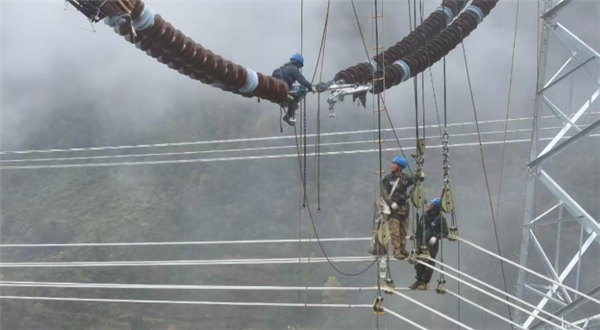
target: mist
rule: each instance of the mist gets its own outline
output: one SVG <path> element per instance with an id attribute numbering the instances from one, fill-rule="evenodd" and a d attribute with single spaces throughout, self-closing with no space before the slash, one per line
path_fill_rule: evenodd
<path id="1" fill-rule="evenodd" d="M 136 242 L 315 238 L 308 210 L 302 207 L 299 163 L 293 128 L 285 125 L 279 132 L 279 106 L 228 93 L 182 76 L 139 51 L 101 22 L 92 28 L 83 15 L 60 1 L 36 1 L 5 1 L 1 2 L 2 84 L 0 149 L 4 151 L 113 146 L 270 137 L 286 137 L 264 141 L 215 143 L 158 148 L 60 153 L 60 157 L 219 150 L 216 154 L 140 158 L 133 161 L 221 158 L 226 160 L 178 164 L 0 171 L 1 243 Z M 370 309 L 231 307 L 0 300 L 1 329 L 131 329 L 132 318 L 142 316 L 147 329 L 371 329 L 375 320 Z M 300 1 L 198 1 L 146 1 L 156 12 L 195 41 L 234 62 L 268 75 L 301 48 Z M 522 232 L 529 142 L 483 146 L 469 145 L 451 148 L 451 176 L 461 236 L 489 250 L 497 252 L 487 187 L 480 155 L 483 151 L 503 257 L 518 262 Z M 321 136 L 321 144 L 367 141 L 362 143 L 322 145 L 319 165 L 313 156 L 307 158 L 307 195 L 316 229 L 321 238 L 370 236 L 372 231 L 372 207 L 379 184 L 377 152 L 371 152 L 375 132 Z M 343 277 L 326 263 L 313 264 L 152 267 L 2 269 L 3 280 L 15 281 L 227 285 L 322 286 L 334 275 L 342 286 L 374 286 L 376 269 L 356 277 Z M 464 42 L 478 121 L 503 120 L 507 115 L 509 84 L 517 1 L 502 1 Z M 0 249 L 1 262 L 223 259 L 324 257 L 319 245 L 294 243 L 239 246 L 112 247 Z M 319 292 L 285 292 L 2 288 L 2 295 L 163 300 L 240 301 L 373 304 L 374 292 L 348 292 L 330 299 Z M 593 218 L 600 218 L 600 143 L 592 137 L 552 160 L 545 168 Z M 534 110 L 537 69 L 538 3 L 521 0 L 509 118 L 531 117 Z M 332 1 L 323 72 L 324 80 L 330 80 L 340 70 L 366 59 L 350 1 Z M 474 122 L 474 114 L 461 46 L 446 56 L 448 123 Z M 378 127 L 369 94 L 366 109 L 352 103 L 351 97 L 336 105 L 335 119 L 327 116 L 326 92 L 321 98 L 321 133 L 369 130 Z M 385 101 L 395 128 L 406 128 L 398 132 L 404 147 L 414 147 L 415 130 L 414 87 L 409 81 L 385 92 Z M 580 0 L 561 16 L 561 22 L 597 51 L 600 47 L 600 2 Z M 306 59 L 305 76 L 312 78 L 322 35 L 326 1 L 305 1 L 303 53 Z M 499 261 L 461 244 L 460 269 L 502 290 L 504 285 Z M 410 33 L 406 1 L 382 1 L 385 12 L 381 40 L 386 48 Z M 438 127 L 429 127 L 425 167 L 427 196 L 437 196 L 442 188 L 442 155 Z M 428 71 L 425 75 L 425 126 L 438 125 L 438 112 L 443 122 L 443 74 L 441 62 L 431 68 L 436 99 Z M 385 296 L 385 306 L 431 329 L 449 329 L 450 323 L 396 296 Z M 572 100 L 565 95 L 567 80 L 549 94 L 568 114 L 576 112 L 593 90 L 585 71 L 577 73 Z M 581 265 L 580 291 L 587 292 L 600 284 L 600 251 L 594 243 Z M 462 302 L 460 321 L 476 329 L 509 329 L 509 325 Z M 457 299 L 427 291 L 407 294 L 456 319 Z M 576 222 L 566 222 L 560 252 L 561 268 L 577 253 L 580 228 Z M 328 256 L 367 256 L 368 242 L 322 243 Z M 369 51 L 373 56 L 372 1 L 355 1 Z M 397 287 L 405 287 L 414 281 L 414 267 L 405 262 L 392 262 L 392 275 Z M 455 125 L 448 128 L 452 144 L 476 143 L 475 125 Z M 505 305 L 462 286 L 460 294 L 506 317 Z M 307 134 L 317 133 L 317 95 L 308 94 Z M 482 136 L 483 142 L 503 140 L 504 122 L 480 125 L 483 132 L 502 132 Z M 557 68 L 571 55 L 551 39 L 550 66 Z M 443 261 L 456 267 L 460 262 L 457 243 L 446 243 Z M 537 194 L 536 215 L 556 204 L 542 188 Z M 556 238 L 556 226 L 539 226 L 535 234 L 549 244 Z M 516 292 L 517 269 L 505 264 L 507 292 Z M 387 314 L 379 320 L 381 328 L 407 328 L 407 324 Z M 591 303 L 568 318 L 577 320 L 598 311 Z M 348 273 L 359 271 L 369 264 L 340 263 L 335 265 Z M 390 149 L 383 154 L 383 169 L 388 172 L 389 162 L 399 151 Z M 510 122 L 509 129 L 531 129 L 531 120 Z M 393 134 L 386 132 L 384 148 L 398 148 Z M 532 132 L 509 133 L 508 140 L 529 139 Z M 542 261 L 531 257 L 530 268 L 545 274 Z M 425 18 L 441 1 L 425 0 Z M 542 127 L 560 126 L 556 117 L 542 120 Z M 599 119 L 597 114 L 583 117 L 578 123 L 589 124 Z M 273 150 L 223 151 L 227 149 L 281 147 Z M 279 156 L 268 159 L 235 159 L 262 155 Z M 448 288 L 457 292 L 457 282 L 448 279 Z M 543 137 L 552 137 L 557 129 L 545 131 Z M 575 287 L 573 275 L 564 282 Z M 600 111 L 596 102 L 589 111 Z M 2 160 L 18 158 L 2 154 Z M 390 128 L 384 117 L 381 127 Z M 435 273 L 430 288 L 440 276 Z"/>

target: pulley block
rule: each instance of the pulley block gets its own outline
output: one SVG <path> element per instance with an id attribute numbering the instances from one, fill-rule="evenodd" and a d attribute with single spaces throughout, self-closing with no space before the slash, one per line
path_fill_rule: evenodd
<path id="1" fill-rule="evenodd" d="M 445 187 L 442 192 L 441 201 L 441 207 L 443 212 L 446 213 L 451 213 L 454 209 L 454 202 L 452 192 L 450 188 L 449 187 Z"/>
<path id="2" fill-rule="evenodd" d="M 419 209 L 425 205 L 426 201 L 425 191 L 422 184 L 422 181 L 418 181 L 415 185 L 413 189 L 411 197 L 411 201 L 414 206 Z"/>

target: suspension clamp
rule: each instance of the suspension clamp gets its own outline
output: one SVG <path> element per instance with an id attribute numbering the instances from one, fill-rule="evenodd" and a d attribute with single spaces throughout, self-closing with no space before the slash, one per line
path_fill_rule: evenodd
<path id="1" fill-rule="evenodd" d="M 458 241 L 459 237 L 459 232 L 457 227 L 450 227 L 449 230 L 449 234 L 447 238 L 450 242 L 454 242 Z"/>
<path id="2" fill-rule="evenodd" d="M 421 249 L 421 253 L 417 258 L 421 260 L 426 262 L 430 260 L 431 259 L 431 255 L 428 247 L 426 246 L 421 246 L 420 251 Z"/>
<path id="3" fill-rule="evenodd" d="M 445 279 L 440 279 L 439 281 L 438 279 L 438 284 L 436 289 L 436 293 L 441 294 L 446 294 L 445 286 L 446 282 Z"/>
<path id="4" fill-rule="evenodd" d="M 414 249 L 412 249 L 409 254 L 408 260 L 409 264 L 414 265 L 418 264 L 417 263 L 417 255 L 418 255 L 416 250 Z"/>
<path id="5" fill-rule="evenodd" d="M 373 307 L 373 314 L 376 315 L 384 315 L 386 314 L 384 309 L 382 305 L 384 298 L 380 296 L 378 296 L 377 298 L 376 296 L 372 309 Z"/>
<path id="6" fill-rule="evenodd" d="M 388 278 L 385 279 L 386 286 L 382 287 L 383 292 L 389 295 L 392 295 L 396 287 L 395 286 L 394 282 L 389 275 L 389 271 L 388 274 Z"/>

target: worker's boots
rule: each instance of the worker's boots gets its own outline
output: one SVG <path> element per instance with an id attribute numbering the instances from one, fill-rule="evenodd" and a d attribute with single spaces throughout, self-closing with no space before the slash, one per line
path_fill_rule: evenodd
<path id="1" fill-rule="evenodd" d="M 423 291 L 427 290 L 427 283 L 421 282 L 419 286 L 417 288 L 418 290 L 422 290 Z"/>
<path id="2" fill-rule="evenodd" d="M 419 289 L 417 288 L 421 285 L 421 281 L 416 281 L 416 282 L 409 286 L 408 288 L 412 290 L 414 290 Z"/>
<path id="3" fill-rule="evenodd" d="M 291 101 L 288 106 L 287 112 L 285 116 L 282 119 L 291 126 L 294 126 L 296 121 L 295 117 L 295 113 L 298 107 L 298 102 L 294 101 Z"/>

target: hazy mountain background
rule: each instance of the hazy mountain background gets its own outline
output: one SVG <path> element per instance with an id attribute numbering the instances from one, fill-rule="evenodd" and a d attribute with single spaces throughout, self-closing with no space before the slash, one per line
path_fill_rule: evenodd
<path id="1" fill-rule="evenodd" d="M 287 127 L 279 134 L 279 108 L 272 103 L 242 98 L 195 82 L 160 65 L 99 23 L 94 34 L 83 16 L 60 1 L 1 1 L 2 97 L 1 150 L 15 150 L 127 145 L 282 136 L 275 140 L 113 151 L 51 154 L 61 157 L 288 146 L 284 149 L 146 158 L 136 160 L 162 160 L 270 155 L 289 155 L 268 160 L 237 160 L 161 165 L 1 171 L 0 197 L 2 218 L 0 239 L 5 243 L 135 242 L 299 238 L 313 236 L 307 211 L 299 221 L 300 194 L 299 171 L 293 129 Z M 1 300 L 1 329 L 372 329 L 374 318 L 369 309 L 261 308 Z M 226 58 L 268 74 L 300 49 L 300 5 L 298 1 L 149 1 L 149 5 L 186 34 Z M 357 277 L 342 277 L 326 264 L 305 265 L 2 269 L 3 280 L 128 283 L 232 285 L 315 285 L 372 286 L 375 282 L 375 269 Z M 308 193 L 319 237 L 365 237 L 371 233 L 371 211 L 378 180 L 375 152 L 321 156 L 321 212 L 317 213 L 316 158 L 308 157 Z M 500 120 L 506 116 L 516 1 L 503 0 L 465 43 L 479 120 Z M 2 248 L 2 262 L 59 261 L 163 260 L 323 256 L 318 245 L 284 245 L 93 248 Z M 292 302 L 372 304 L 373 292 L 335 294 L 327 293 L 136 290 L 52 289 L 3 288 L 2 295 L 136 299 Z M 479 147 L 473 145 L 451 148 L 452 176 L 461 236 L 486 248 L 497 251 Z M 503 256 L 518 261 L 522 230 L 529 142 L 507 144 L 497 224 Z M 600 143 L 592 137 L 552 160 L 544 169 L 596 219 L 600 218 Z M 530 117 L 533 111 L 537 57 L 537 2 L 521 1 L 510 118 Z M 324 73 L 328 80 L 339 70 L 366 59 L 349 1 L 332 1 Z M 447 57 L 448 120 L 453 123 L 474 121 L 462 50 L 458 47 Z M 560 20 L 594 49 L 600 49 L 600 2 L 578 0 Z M 412 82 L 387 91 L 386 100 L 392 118 L 406 146 L 414 146 L 414 107 Z M 328 118 L 324 99 L 321 120 L 323 133 L 373 129 L 374 119 L 370 98 L 366 110 L 347 101 L 337 106 L 335 119 Z M 305 43 L 306 75 L 312 75 L 322 32 L 326 1 L 306 1 Z M 574 113 L 595 89 L 588 74 L 598 68 L 590 65 L 576 74 L 572 101 L 566 96 L 571 81 L 567 78 L 548 95 L 566 112 Z M 460 249 L 461 269 L 499 288 L 503 288 L 499 262 L 464 245 Z M 381 38 L 387 47 L 409 33 L 406 1 L 384 1 L 385 23 Z M 385 306 L 432 329 L 447 329 L 451 324 L 398 297 L 386 297 Z M 600 284 L 600 257 L 597 243 L 589 249 L 581 266 L 581 291 L 589 291 Z M 498 194 L 503 147 L 499 144 L 483 147 L 494 207 Z M 427 195 L 436 196 L 442 188 L 441 148 L 426 151 Z M 509 329 L 506 324 L 462 303 L 460 320 L 476 329 Z M 570 221 L 562 227 L 561 270 L 577 252 L 580 228 Z M 457 299 L 429 291 L 408 294 L 455 318 Z M 329 256 L 365 256 L 368 242 L 323 243 Z M 449 127 L 452 144 L 476 142 L 475 129 L 472 124 Z M 372 38 L 371 1 L 357 1 L 357 8 L 370 47 Z M 463 295 L 505 316 L 506 306 L 462 286 Z M 397 287 L 413 283 L 413 267 L 403 262 L 392 265 Z M 430 80 L 426 74 L 426 124 L 438 124 Z M 321 137 L 321 143 L 373 140 L 373 132 Z M 556 224 L 534 228 L 544 247 L 553 251 Z M 552 38 L 549 65 L 558 68 L 570 55 Z M 323 146 L 321 152 L 373 149 L 372 141 L 346 145 Z M 308 95 L 308 132 L 316 132 L 317 95 Z M 538 187 L 537 215 L 555 204 L 542 186 Z M 437 63 L 433 69 L 438 105 L 442 109 L 442 67 Z M 411 328 L 391 315 L 380 318 L 381 328 Z M 514 294 L 517 275 L 515 267 L 505 266 L 508 290 Z M 445 262 L 458 264 L 456 243 L 445 245 Z M 572 321 L 598 312 L 597 306 L 589 305 L 569 317 Z M 427 130 L 429 146 L 439 146 L 438 127 Z M 483 132 L 504 131 L 503 123 L 481 125 Z M 528 129 L 530 120 L 511 122 L 509 129 Z M 544 273 L 543 266 L 532 250 L 531 268 Z M 528 139 L 531 132 L 509 133 L 508 140 Z M 344 271 L 355 272 L 366 264 L 339 264 Z M 503 133 L 482 135 L 483 141 L 502 141 Z M 439 1 L 426 0 L 426 16 L 439 5 Z M 386 133 L 386 148 L 397 147 L 392 135 Z M 557 127 L 557 119 L 544 119 L 542 127 Z M 592 123 L 599 115 L 582 117 L 580 123 Z M 384 170 L 395 153 L 391 151 L 385 153 Z M 448 287 L 456 291 L 456 282 L 449 280 Z M 557 129 L 544 131 L 545 138 Z M 2 160 L 18 158 L 4 154 Z M 575 286 L 573 275 L 566 282 Z M 600 111 L 597 102 L 590 111 Z"/>

